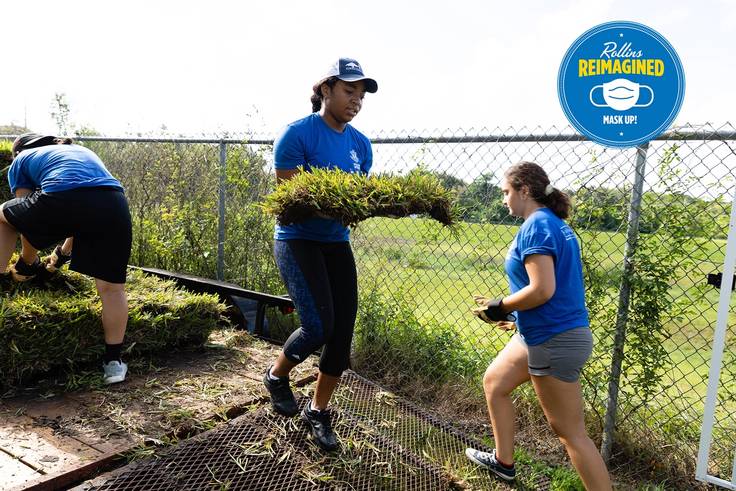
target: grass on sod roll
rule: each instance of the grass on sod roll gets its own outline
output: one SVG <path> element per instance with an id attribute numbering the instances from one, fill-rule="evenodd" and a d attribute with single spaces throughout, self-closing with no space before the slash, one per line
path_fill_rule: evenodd
<path id="1" fill-rule="evenodd" d="M 263 207 L 269 213 L 275 215 L 281 224 L 286 225 L 306 220 L 320 214 L 339 220 L 348 227 L 372 217 L 406 217 L 412 215 L 426 215 L 445 225 L 454 225 L 458 220 L 459 212 L 454 203 L 452 192 L 446 189 L 436 177 L 420 170 L 415 170 L 404 176 L 393 176 L 388 174 L 367 176 L 355 173 L 348 173 L 338 170 L 314 169 L 309 172 L 300 172 L 292 178 L 279 184 L 274 192 L 266 197 Z"/>
<path id="2" fill-rule="evenodd" d="M 64 269 L 56 273 L 45 281 L 34 280 L 24 283 L 15 283 L 9 276 L 0 278 L 0 389 L 15 387 L 27 380 L 54 370 L 70 373 L 79 367 L 99 364 L 104 350 L 104 341 L 101 320 L 101 303 L 97 294 L 93 279 Z M 180 346 L 202 345 L 222 320 L 222 314 L 225 308 L 215 295 L 190 293 L 175 286 L 174 282 L 162 280 L 136 271 L 129 271 L 127 285 L 129 308 L 129 317 L 124 346 L 126 358 L 172 350 Z"/>
<path id="3" fill-rule="evenodd" d="M 8 141 L 0 141 L 0 204 L 5 201 L 11 198 L 11 195 L 7 179 L 7 172 L 9 167 L 12 162 L 12 142 Z"/>

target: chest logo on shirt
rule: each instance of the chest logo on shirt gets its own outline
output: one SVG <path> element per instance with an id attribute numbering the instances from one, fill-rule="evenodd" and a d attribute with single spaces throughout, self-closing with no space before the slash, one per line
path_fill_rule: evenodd
<path id="1" fill-rule="evenodd" d="M 350 157 L 353 162 L 353 167 L 355 171 L 360 171 L 360 160 L 356 152 L 353 148 L 350 152 Z"/>

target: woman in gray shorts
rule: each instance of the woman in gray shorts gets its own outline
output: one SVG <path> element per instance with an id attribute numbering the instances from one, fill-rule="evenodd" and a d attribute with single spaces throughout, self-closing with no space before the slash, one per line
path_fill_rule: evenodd
<path id="1" fill-rule="evenodd" d="M 592 339 L 585 301 L 580 250 L 575 234 L 563 220 L 569 216 L 570 202 L 568 196 L 552 186 L 544 170 L 537 164 L 522 161 L 507 170 L 501 187 L 509 214 L 525 219 L 508 250 L 505 263 L 511 294 L 501 299 L 475 298 L 478 307 L 472 313 L 506 331 L 517 327 L 518 331 L 485 371 L 483 383 L 496 446 L 491 454 L 470 448 L 465 451 L 468 458 L 506 480 L 515 479 L 513 453 L 515 413 L 511 398 L 512 391 L 527 381 L 531 381 L 549 423 L 564 445 L 587 490 L 611 490 L 611 483 L 605 464 L 585 429 L 582 394 L 579 380 L 580 370 L 592 353 Z"/>

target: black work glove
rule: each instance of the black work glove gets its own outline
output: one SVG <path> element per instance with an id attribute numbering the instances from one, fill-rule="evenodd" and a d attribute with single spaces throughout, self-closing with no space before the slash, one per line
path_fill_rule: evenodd
<path id="1" fill-rule="evenodd" d="M 515 322 L 516 318 L 513 314 L 505 312 L 504 307 L 502 303 L 502 299 L 490 299 L 482 296 L 476 295 L 474 299 L 478 307 L 472 309 L 472 313 L 485 322 L 489 323 L 502 322 Z"/>

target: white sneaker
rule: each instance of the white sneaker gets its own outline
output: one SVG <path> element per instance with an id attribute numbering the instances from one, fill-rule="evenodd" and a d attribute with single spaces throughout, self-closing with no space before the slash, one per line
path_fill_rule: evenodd
<path id="1" fill-rule="evenodd" d="M 114 360 L 107 363 L 103 363 L 104 377 L 104 383 L 109 384 L 118 383 L 124 381 L 127 373 L 127 364 L 120 361 Z"/>
<path id="2" fill-rule="evenodd" d="M 507 467 L 498 462 L 494 448 L 490 453 L 471 448 L 467 448 L 465 452 L 466 456 L 473 462 L 487 469 L 494 474 L 507 481 L 511 481 L 515 479 L 516 475 L 515 466 Z"/>

